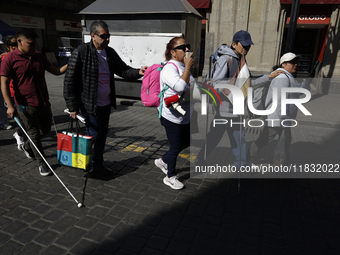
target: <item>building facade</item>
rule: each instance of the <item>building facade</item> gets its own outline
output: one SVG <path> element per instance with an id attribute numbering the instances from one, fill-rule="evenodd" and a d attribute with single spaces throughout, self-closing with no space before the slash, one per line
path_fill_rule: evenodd
<path id="1" fill-rule="evenodd" d="M 51 52 L 54 54 L 48 56 L 51 62 L 55 62 L 59 64 L 64 64 L 67 60 L 67 55 L 70 54 L 70 49 L 82 43 L 82 36 L 81 15 L 77 15 L 78 12 L 93 2 L 95 0 L 86 0 L 82 1 L 76 0 L 61 1 L 45 0 L 18 0 L 14 1 L 1 1 L 0 20 L 10 26 L 15 30 L 22 28 L 29 28 L 34 30 L 39 36 L 38 42 L 39 44 L 39 51 L 43 51 Z M 15 34 L 15 32 L 10 32 L 7 34 Z"/>

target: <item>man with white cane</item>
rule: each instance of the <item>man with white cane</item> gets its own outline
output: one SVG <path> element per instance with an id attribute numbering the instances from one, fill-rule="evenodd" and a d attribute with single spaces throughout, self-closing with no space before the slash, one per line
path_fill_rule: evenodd
<path id="1" fill-rule="evenodd" d="M 8 107 L 7 114 L 12 118 L 18 114 L 22 121 L 30 138 L 22 145 L 18 149 L 24 152 L 27 157 L 37 159 L 39 167 L 39 171 L 42 176 L 48 176 L 51 172 L 40 154 L 44 154 L 41 142 L 42 137 L 48 133 L 51 129 L 51 121 L 52 115 L 47 86 L 45 79 L 45 70 L 55 75 L 61 75 L 66 71 L 67 65 L 60 68 L 54 67 L 41 53 L 37 52 L 37 41 L 38 35 L 33 31 L 26 29 L 17 32 L 17 39 L 18 47 L 13 52 L 9 53 L 2 62 L 0 74 L 1 76 L 1 90 L 6 103 Z M 11 102 L 9 87 L 11 79 L 13 82 L 15 106 Z M 35 146 L 31 145 L 31 139 Z"/>
<path id="2" fill-rule="evenodd" d="M 125 64 L 114 49 L 108 46 L 110 41 L 110 36 L 108 24 L 101 20 L 94 20 L 90 27 L 91 41 L 79 46 L 73 51 L 69 61 L 69 65 L 64 80 L 64 96 L 67 107 L 70 113 L 70 117 L 75 118 L 79 111 L 85 119 L 87 134 L 93 138 L 94 142 L 94 147 L 92 160 L 93 172 L 97 174 L 111 176 L 112 170 L 104 164 L 104 152 L 109 125 L 111 106 L 116 107 L 115 74 L 127 80 L 135 80 L 142 77 L 147 67 L 143 67 L 139 69 L 133 68 Z"/>

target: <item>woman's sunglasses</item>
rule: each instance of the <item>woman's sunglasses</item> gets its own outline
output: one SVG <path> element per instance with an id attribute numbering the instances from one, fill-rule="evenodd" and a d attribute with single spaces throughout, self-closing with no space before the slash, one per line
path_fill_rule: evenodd
<path id="1" fill-rule="evenodd" d="M 110 34 L 99 34 L 101 35 L 97 34 L 96 35 L 98 36 L 102 39 L 106 40 L 106 39 L 110 38 Z"/>
<path id="2" fill-rule="evenodd" d="M 179 49 L 185 52 L 188 47 L 188 50 L 190 50 L 190 44 L 182 44 L 184 45 L 180 45 L 174 48 L 173 50 Z"/>
<path id="3" fill-rule="evenodd" d="M 298 65 L 299 67 L 299 62 L 297 61 L 288 61 L 285 63 L 290 63 L 292 65 Z"/>
<path id="4" fill-rule="evenodd" d="M 9 46 L 16 47 L 17 47 L 17 42 L 13 42 L 9 43 Z"/>

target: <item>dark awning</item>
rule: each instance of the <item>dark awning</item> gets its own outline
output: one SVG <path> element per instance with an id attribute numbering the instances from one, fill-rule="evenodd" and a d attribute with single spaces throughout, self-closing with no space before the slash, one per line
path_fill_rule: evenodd
<path id="1" fill-rule="evenodd" d="M 6 23 L 1 20 L 0 21 L 0 34 L 5 35 L 14 35 L 16 34 L 16 30 L 12 27 L 10 26 Z"/>
<path id="2" fill-rule="evenodd" d="M 300 3 L 301 4 L 340 4 L 340 0 L 301 0 Z M 293 0 L 280 0 L 280 3 L 283 4 L 292 4 Z"/>
<path id="3" fill-rule="evenodd" d="M 199 9 L 209 8 L 210 6 L 210 0 L 188 0 L 188 1 L 194 8 Z"/>
<path id="4" fill-rule="evenodd" d="M 188 1 L 184 0 L 122 0 L 97 0 L 87 7 L 79 12 L 79 14 L 137 14 L 160 13 L 191 13 L 200 17 L 203 17 L 197 11 Z"/>

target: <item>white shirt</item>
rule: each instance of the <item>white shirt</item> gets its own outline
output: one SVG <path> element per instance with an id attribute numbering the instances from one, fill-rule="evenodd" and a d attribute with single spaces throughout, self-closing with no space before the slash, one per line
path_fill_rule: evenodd
<path id="1" fill-rule="evenodd" d="M 167 84 L 169 87 L 164 94 L 164 98 L 166 98 L 175 95 L 181 96 L 184 90 L 189 89 L 186 93 L 190 93 L 189 87 L 184 80 L 180 78 L 183 74 L 185 66 L 184 63 L 174 60 L 168 61 L 173 63 L 177 66 L 178 70 L 176 68 L 173 64 L 166 64 L 161 72 L 160 77 L 160 87 L 161 91 Z M 190 118 L 193 108 L 190 103 L 185 103 L 181 104 L 182 108 L 187 112 L 184 116 L 172 107 L 167 107 L 163 99 L 162 110 L 162 117 L 174 123 L 179 124 L 190 124 Z M 189 84 L 194 82 L 195 80 L 191 74 Z"/>

